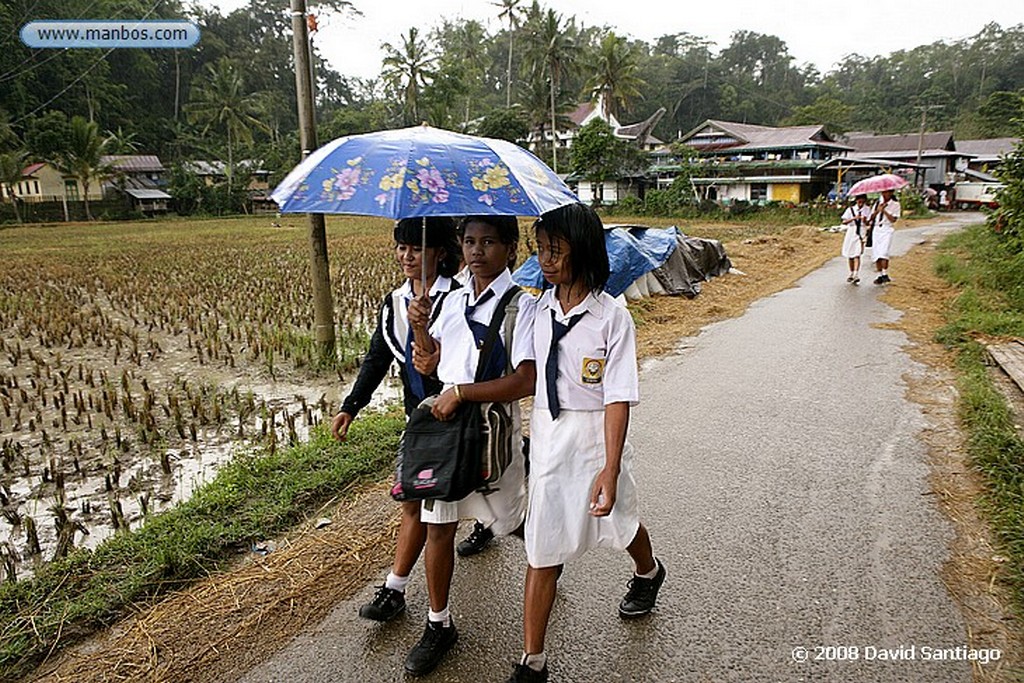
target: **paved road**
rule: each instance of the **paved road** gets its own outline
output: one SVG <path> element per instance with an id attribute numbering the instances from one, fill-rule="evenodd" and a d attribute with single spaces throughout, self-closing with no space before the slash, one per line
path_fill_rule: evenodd
<path id="1" fill-rule="evenodd" d="M 845 284 L 845 260 L 836 258 L 789 290 L 755 303 L 744 316 L 710 326 L 699 336 L 685 340 L 677 353 L 645 364 L 641 375 L 643 404 L 634 411 L 630 437 L 638 449 L 638 471 L 645 521 L 669 573 L 656 614 L 638 623 L 621 623 L 615 610 L 631 568 L 625 553 L 597 552 L 566 568 L 547 641 L 553 681 L 650 681 L 970 681 L 969 663 L 925 660 L 926 648 L 956 648 L 968 644 L 964 622 L 938 576 L 952 532 L 929 492 L 924 448 L 914 436 L 926 425 L 922 412 L 905 398 L 904 374 L 926 372 L 902 351 L 903 334 L 871 325 L 896 319 L 898 313 L 877 301 L 878 287 Z M 409 589 L 410 614 L 384 627 L 356 618 L 357 607 L 373 594 L 370 585 L 259 668 L 244 674 L 244 682 L 403 681 L 403 657 L 421 633 L 428 606 L 420 570 Z M 462 637 L 455 651 L 427 681 L 504 681 L 519 652 L 523 551 L 516 539 L 504 539 L 482 556 L 457 562 L 452 610 Z M 897 257 L 926 234 L 953 230 L 963 215 L 938 226 L 899 231 L 893 243 Z M 903 661 L 881 661 L 879 650 L 902 648 Z"/>

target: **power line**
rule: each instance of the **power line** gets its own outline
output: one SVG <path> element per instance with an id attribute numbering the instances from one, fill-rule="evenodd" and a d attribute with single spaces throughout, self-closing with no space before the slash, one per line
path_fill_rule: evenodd
<path id="1" fill-rule="evenodd" d="M 97 66 L 102 62 L 117 48 L 113 47 L 104 52 L 99 58 L 76 78 L 51 98 L 31 111 L 23 115 L 17 119 L 9 123 L 10 126 L 21 122 L 37 113 L 60 97 L 80 81 Z M 156 0 L 153 6 L 145 13 L 141 19 L 146 19 L 153 13 L 163 0 Z"/>
<path id="2" fill-rule="evenodd" d="M 26 74 L 48 62 L 62 55 L 69 48 L 64 48 L 63 50 L 55 51 L 48 57 L 25 68 L 21 68 L 22 64 L 5 74 L 0 75 L 0 83 L 10 80 L 20 75 Z M 41 0 L 37 0 L 29 10 L 27 15 L 19 22 L 14 23 L 15 28 L 7 37 L 5 42 L 10 40 L 14 35 L 20 31 L 18 27 L 28 23 L 31 13 Z M 99 0 L 92 0 L 92 3 L 81 14 L 88 15 L 94 7 L 98 4 Z M 30 57 L 34 57 L 44 51 L 43 47 L 31 50 Z"/>

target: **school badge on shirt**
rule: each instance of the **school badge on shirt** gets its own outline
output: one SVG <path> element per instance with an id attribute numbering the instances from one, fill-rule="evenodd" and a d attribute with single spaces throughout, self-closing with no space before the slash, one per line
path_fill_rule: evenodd
<path id="1" fill-rule="evenodd" d="M 601 383 L 603 376 L 606 360 L 605 358 L 593 358 L 583 357 L 581 379 L 584 384 L 594 384 Z"/>

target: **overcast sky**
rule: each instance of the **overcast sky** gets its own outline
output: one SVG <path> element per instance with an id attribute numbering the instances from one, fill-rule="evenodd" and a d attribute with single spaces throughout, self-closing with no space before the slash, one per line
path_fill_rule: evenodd
<path id="1" fill-rule="evenodd" d="M 1024 3 L 1020 0 L 931 0 L 858 0 L 853 2 L 797 0 L 719 0 L 715 2 L 691 3 L 665 0 L 542 0 L 541 5 L 588 26 L 610 26 L 619 34 L 650 42 L 663 35 L 684 32 L 712 39 L 718 51 L 729 44 L 732 32 L 745 29 L 782 38 L 798 65 L 812 62 L 823 74 L 852 52 L 871 57 L 938 41 L 954 41 L 972 36 L 990 21 L 1007 28 L 1024 22 Z M 424 33 L 441 22 L 441 18 L 477 19 L 493 33 L 498 29 L 498 8 L 488 0 L 351 0 L 363 16 L 333 17 L 322 21 L 315 43 L 323 55 L 342 75 L 372 78 L 379 74 L 382 41 L 399 45 L 402 34 L 415 25 Z M 246 0 L 199 0 L 203 5 L 220 7 L 223 13 L 246 5 Z"/>

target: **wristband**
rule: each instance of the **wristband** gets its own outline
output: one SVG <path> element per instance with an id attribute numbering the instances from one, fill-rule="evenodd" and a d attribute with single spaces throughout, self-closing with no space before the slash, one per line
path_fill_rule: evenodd
<path id="1" fill-rule="evenodd" d="M 464 400 L 463 396 L 461 392 L 460 387 L 457 383 L 455 386 L 454 384 L 454 392 L 456 397 L 460 402 Z"/>

